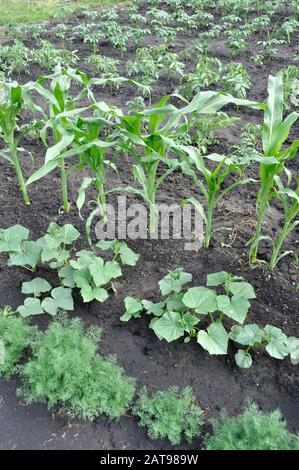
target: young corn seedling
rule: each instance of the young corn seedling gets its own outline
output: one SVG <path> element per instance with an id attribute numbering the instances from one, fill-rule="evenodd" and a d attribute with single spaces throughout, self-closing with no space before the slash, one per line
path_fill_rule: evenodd
<path id="1" fill-rule="evenodd" d="M 36 83 L 27 84 L 29 88 L 39 93 L 49 104 L 49 110 L 50 118 L 45 117 L 44 125 L 40 133 L 40 136 L 45 146 L 48 147 L 47 140 L 47 132 L 50 128 L 55 145 L 48 148 L 45 158 L 45 162 L 43 166 L 30 176 L 27 182 L 29 184 L 40 179 L 59 165 L 61 176 L 61 189 L 63 208 L 65 212 L 69 211 L 68 191 L 67 182 L 67 173 L 63 153 L 71 144 L 75 138 L 74 129 L 76 125 L 78 111 L 75 110 L 75 102 L 85 96 L 91 93 L 88 87 L 88 80 L 85 74 L 71 69 L 63 71 L 59 65 L 55 69 L 54 74 L 47 76 L 41 76 Z M 73 83 L 79 84 L 84 89 L 75 97 L 73 97 L 70 90 Z M 43 84 L 50 79 L 50 85 L 48 89 Z"/>
<path id="2" fill-rule="evenodd" d="M 157 221 L 156 194 L 159 187 L 166 177 L 180 166 L 180 162 L 170 155 L 171 151 L 179 154 L 186 153 L 196 159 L 196 149 L 177 144 L 177 140 L 187 131 L 188 127 L 186 115 L 191 113 L 208 114 L 216 112 L 228 103 L 232 103 L 254 107 L 260 107 L 260 104 L 244 100 L 240 100 L 231 96 L 214 92 L 203 92 L 197 94 L 189 105 L 179 109 L 167 104 L 170 97 L 166 96 L 152 109 L 146 110 L 134 116 L 122 117 L 120 126 L 121 148 L 135 157 L 139 163 L 132 167 L 134 179 L 138 182 L 142 189 L 130 187 L 124 188 L 115 188 L 115 190 L 125 191 L 139 195 L 150 208 L 150 221 L 149 228 L 151 233 L 155 233 Z M 157 171 L 161 161 L 168 166 L 163 175 L 158 178 Z M 211 187 L 215 186 L 216 193 L 219 189 L 214 183 L 215 174 L 212 177 Z M 207 220 L 212 220 L 212 208 Z M 209 207 L 213 207 L 216 195 Z M 204 189 L 204 185 L 198 180 L 201 188 Z M 228 171 L 221 173 L 225 178 Z M 216 173 L 217 177 L 222 163 Z M 221 156 L 221 161 L 227 158 Z M 220 185 L 222 180 L 218 179 Z M 209 174 L 204 170 L 205 175 Z M 211 237 L 211 232 L 207 239 Z"/>
<path id="3" fill-rule="evenodd" d="M 121 113 L 117 108 L 105 106 L 105 111 L 95 111 L 93 116 L 89 118 L 79 118 L 77 122 L 75 135 L 76 137 L 72 144 L 73 149 L 65 153 L 64 159 L 69 155 L 78 157 L 78 168 L 82 170 L 87 168 L 91 176 L 83 178 L 83 182 L 78 192 L 77 206 L 80 213 L 86 198 L 86 191 L 90 185 L 96 189 L 97 195 L 96 200 L 88 203 L 94 202 L 95 208 L 91 212 L 86 221 L 86 230 L 88 239 L 91 244 L 90 231 L 93 217 L 100 212 L 103 222 L 107 222 L 106 201 L 106 196 L 107 192 L 105 185 L 107 174 L 112 170 L 117 172 L 117 167 L 113 158 L 106 158 L 107 151 L 117 144 L 117 140 L 114 140 L 115 135 L 113 135 L 114 126 L 114 122 Z M 106 137 L 105 141 L 101 140 L 101 132 L 105 133 Z"/>
<path id="4" fill-rule="evenodd" d="M 205 210 L 199 200 L 192 197 L 183 201 L 183 203 L 192 203 L 201 215 L 205 224 L 204 247 L 209 248 L 210 243 L 213 232 L 213 215 L 215 210 L 225 195 L 240 185 L 247 184 L 256 180 L 244 176 L 244 171 L 249 162 L 243 163 L 242 160 L 232 156 L 225 156 L 217 154 L 212 154 L 203 156 L 194 148 L 186 146 L 179 146 L 179 149 L 182 150 L 182 159 L 181 168 L 184 174 L 191 176 L 197 187 L 205 199 L 206 207 Z M 232 176 L 235 176 L 235 182 L 226 185 L 226 179 Z M 211 165 L 207 165 L 208 161 L 215 165 L 211 170 Z M 202 175 L 199 178 L 193 167 Z"/>
<path id="5" fill-rule="evenodd" d="M 0 151 L 0 156 L 4 158 L 11 163 L 15 170 L 17 177 L 21 193 L 25 204 L 30 204 L 30 202 L 24 177 L 18 155 L 20 151 L 24 151 L 19 145 L 23 136 L 38 126 L 38 122 L 33 121 L 28 125 L 19 125 L 18 121 L 25 108 L 28 108 L 34 112 L 35 108 L 27 93 L 27 90 L 23 87 L 15 82 L 7 83 L 0 81 L 0 137 L 6 147 Z"/>
<path id="6" fill-rule="evenodd" d="M 277 198 L 282 203 L 284 216 L 284 222 L 276 241 L 273 240 L 269 237 L 265 236 L 264 239 L 270 239 L 273 246 L 273 250 L 270 262 L 270 269 L 274 270 L 277 264 L 283 257 L 293 253 L 292 251 L 285 251 L 281 253 L 281 249 L 284 241 L 289 234 L 298 226 L 299 222 L 296 218 L 297 218 L 299 211 L 299 176 L 297 179 L 297 184 L 294 190 L 290 188 L 292 176 L 288 170 L 288 185 L 284 186 L 281 179 L 277 174 L 275 177 L 275 183 L 276 187 L 272 194 L 272 198 Z"/>
<path id="7" fill-rule="evenodd" d="M 142 112 L 133 116 L 125 116 L 121 118 L 120 131 L 121 142 L 120 146 L 125 152 L 134 156 L 138 163 L 132 166 L 132 172 L 135 180 L 140 185 L 141 189 L 134 188 L 131 186 L 124 188 L 115 188 L 115 190 L 127 192 L 135 194 L 142 198 L 149 208 L 150 214 L 149 230 L 152 234 L 156 231 L 157 220 L 156 195 L 157 191 L 164 179 L 176 169 L 179 163 L 176 159 L 169 158 L 169 154 L 171 139 L 170 129 L 177 119 L 169 118 L 166 124 L 162 126 L 163 121 L 168 118 L 169 114 L 172 110 L 171 106 L 165 107 L 168 97 L 166 97 L 152 110 Z M 158 168 L 162 162 L 168 167 L 160 177 L 156 176 Z M 144 134 L 144 128 L 148 131 Z"/>
<path id="8" fill-rule="evenodd" d="M 283 119 L 283 84 L 281 75 L 274 77 L 270 75 L 268 82 L 268 98 L 265 105 L 264 114 L 264 121 L 262 134 L 263 148 L 263 155 L 259 157 L 260 167 L 259 175 L 260 183 L 260 188 L 257 197 L 257 221 L 255 234 L 248 243 L 249 245 L 249 257 L 251 262 L 256 264 L 259 244 L 262 238 L 262 226 L 272 195 L 273 188 L 275 184 L 275 178 L 285 169 L 285 162 L 296 157 L 298 146 L 299 148 L 299 140 L 292 141 L 292 144 L 285 148 L 281 148 L 287 139 L 292 126 L 299 117 L 299 113 L 293 112 Z"/>

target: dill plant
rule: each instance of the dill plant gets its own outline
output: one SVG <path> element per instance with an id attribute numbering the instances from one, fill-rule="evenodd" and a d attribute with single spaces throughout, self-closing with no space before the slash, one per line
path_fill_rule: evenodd
<path id="1" fill-rule="evenodd" d="M 229 418 L 225 412 L 222 412 L 220 419 L 213 423 L 214 435 L 210 436 L 205 439 L 205 449 L 208 450 L 299 450 L 299 437 L 290 433 L 287 429 L 286 422 L 282 420 L 281 412 L 278 410 L 268 413 L 261 412 L 255 403 L 248 402 L 243 413 L 234 418 Z"/>
<path id="2" fill-rule="evenodd" d="M 0 340 L 2 341 L 4 348 L 4 352 L 3 359 L 0 363 L 0 376 L 9 377 L 14 373 L 16 364 L 18 363 L 27 347 L 30 346 L 32 340 L 36 332 L 36 328 L 28 324 L 26 320 L 21 317 L 17 316 L 12 313 L 10 314 L 6 314 L 7 310 L 0 310 Z"/>
<path id="3" fill-rule="evenodd" d="M 21 369 L 21 375 L 23 379 L 23 386 L 18 391 L 18 395 L 23 395 L 28 403 L 37 402 L 46 402 L 51 407 L 58 405 L 61 410 L 69 416 L 92 420 L 97 416 L 103 413 L 112 418 L 118 418 L 124 413 L 133 397 L 135 388 L 134 380 L 125 376 L 123 369 L 118 366 L 114 358 L 104 359 L 97 354 L 97 346 L 100 336 L 101 328 L 91 327 L 85 332 L 81 320 L 77 318 L 71 320 L 61 317 L 58 321 L 52 322 L 45 332 L 33 346 L 33 357 Z"/>
<path id="4" fill-rule="evenodd" d="M 186 440 L 190 443 L 194 437 L 199 435 L 201 426 L 203 423 L 203 412 L 200 407 L 196 404 L 196 399 L 190 386 L 180 391 L 178 387 L 171 387 L 165 391 L 159 391 L 150 397 L 145 388 L 141 392 L 138 400 L 133 409 L 133 413 L 140 418 L 139 425 L 148 428 L 148 435 L 153 439 L 166 438 L 174 445 L 180 444 L 182 440 Z"/>

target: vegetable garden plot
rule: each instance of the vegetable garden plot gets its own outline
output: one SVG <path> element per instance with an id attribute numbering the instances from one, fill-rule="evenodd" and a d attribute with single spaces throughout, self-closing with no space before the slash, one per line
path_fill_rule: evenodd
<path id="1" fill-rule="evenodd" d="M 296 65 L 299 15 L 298 3 L 256 2 L 247 10 L 243 3 L 192 1 L 173 2 L 168 0 L 105 8 L 96 12 L 86 8 L 65 19 L 57 18 L 42 25 L 11 25 L 0 49 L 1 68 L 6 84 L 1 86 L 1 228 L 0 237 L 1 257 L 0 304 L 31 318 L 33 324 L 43 329 L 54 323 L 30 353 L 27 336 L 10 357 L 29 361 L 22 371 L 23 393 L 29 401 L 45 401 L 63 414 L 57 416 L 57 426 L 66 430 L 65 411 L 75 417 L 97 417 L 93 426 L 77 423 L 79 439 L 67 438 L 69 447 L 84 446 L 83 431 L 93 434 L 89 445 L 94 448 L 171 448 L 169 441 L 151 441 L 148 436 L 168 437 L 163 426 L 168 412 L 152 423 L 150 395 L 160 390 L 169 390 L 171 401 L 195 396 L 197 418 L 183 425 L 178 413 L 176 431 L 170 442 L 185 448 L 202 448 L 204 433 L 213 431 L 208 419 L 218 417 L 220 409 L 226 408 L 230 415 L 240 414 L 246 398 L 254 399 L 265 412 L 279 407 L 291 432 L 298 431 L 298 283 L 298 170 L 297 155 L 299 70 Z M 68 338 L 67 319 L 56 325 L 54 318 L 62 309 L 80 317 L 84 324 L 102 328 L 100 356 L 88 356 L 82 345 L 82 361 L 97 364 L 96 370 L 112 371 L 115 384 L 124 388 L 127 397 L 120 403 L 116 396 L 105 398 L 106 388 L 103 382 L 103 402 L 93 393 L 93 402 L 80 402 L 70 387 L 59 400 L 59 390 L 37 393 L 41 388 L 34 371 L 39 367 L 38 356 L 57 329 L 62 338 Z M 117 196 L 125 193 L 131 202 L 143 201 L 150 213 L 149 232 L 154 232 L 158 221 L 154 203 L 191 203 L 203 218 L 205 246 L 198 251 L 185 251 L 184 240 L 134 240 L 98 244 L 94 253 L 96 210 L 105 220 L 109 203 L 117 207 Z M 62 436 L 48 442 L 46 428 L 51 417 L 35 405 L 28 408 L 29 418 L 12 409 L 13 398 L 9 397 L 10 382 L 0 381 L 5 398 L 3 411 L 10 421 L 46 419 L 39 436 L 15 435 L 14 426 L 0 430 L 2 446 L 45 447 L 64 446 Z M 117 424 L 100 415 L 118 416 L 131 407 L 134 385 L 138 390 L 147 387 L 139 402 L 140 413 L 148 428 L 138 428 L 138 419 L 123 415 Z M 192 393 L 173 391 L 172 386 L 192 387 Z M 116 353 L 120 367 L 104 357 Z M 4 308 L 4 318 L 17 315 Z M 20 88 L 6 78 L 19 81 Z M 271 28 L 274 21 L 278 25 L 274 33 Z M 219 282 L 211 283 L 212 274 Z M 180 282 L 183 273 L 187 282 Z"/>

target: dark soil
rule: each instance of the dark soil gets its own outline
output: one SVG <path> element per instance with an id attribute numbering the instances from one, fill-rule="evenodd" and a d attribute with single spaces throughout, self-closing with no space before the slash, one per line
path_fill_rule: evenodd
<path id="1" fill-rule="evenodd" d="M 217 417 L 223 407 L 232 415 L 239 413 L 246 397 L 253 398 L 264 411 L 280 408 L 290 430 L 299 432 L 299 381 L 298 370 L 288 359 L 278 362 L 262 352 L 255 353 L 254 363 L 250 370 L 239 369 L 234 362 L 235 351 L 232 345 L 228 356 L 211 356 L 195 343 L 184 344 L 181 340 L 169 344 L 160 341 L 148 327 L 148 318 L 122 323 L 119 318 L 123 311 L 123 298 L 129 295 L 152 300 L 159 300 L 157 283 L 169 270 L 179 266 L 192 273 L 195 284 L 204 285 L 208 273 L 224 270 L 242 276 L 254 286 L 257 296 L 248 315 L 248 321 L 264 325 L 268 323 L 280 327 L 289 335 L 298 335 L 299 314 L 298 283 L 298 267 L 292 257 L 285 257 L 273 274 L 263 265 L 253 268 L 249 266 L 246 243 L 252 235 L 255 227 L 255 201 L 256 187 L 252 185 L 231 193 L 216 213 L 216 226 L 230 227 L 234 232 L 217 232 L 209 250 L 185 251 L 183 240 L 138 240 L 129 242 L 130 246 L 142 256 L 136 268 L 125 269 L 123 277 L 116 283 L 117 291 L 103 304 L 95 302 L 86 306 L 77 298 L 75 315 L 80 316 L 88 324 L 99 324 L 104 328 L 100 351 L 103 355 L 116 354 L 127 374 L 137 378 L 139 388 L 145 385 L 153 392 L 173 385 L 192 386 L 208 419 Z M 172 449 L 168 442 L 150 440 L 135 418 L 129 415 L 116 422 L 101 418 L 92 423 L 70 421 L 42 405 L 27 406 L 14 395 L 19 382 L 17 378 L 8 382 L 0 380 L 0 449 Z M 74 224 L 83 234 L 78 246 L 85 246 L 84 221 L 80 220 L 74 203 L 68 215 L 60 215 L 59 184 L 59 173 L 52 174 L 30 187 L 31 206 L 27 207 L 22 204 L 13 170 L 2 159 L 1 165 L 0 220 L 3 228 L 19 223 L 29 228 L 33 239 L 42 236 L 51 221 Z M 263 101 L 266 95 L 267 77 L 292 62 L 292 58 L 298 51 L 298 34 L 295 34 L 290 45 L 279 46 L 277 55 L 262 68 L 258 68 L 247 59 L 257 51 L 258 36 L 251 37 L 246 52 L 235 58 L 246 66 L 253 84 L 248 94 L 249 99 Z M 10 305 L 14 308 L 23 302 L 20 286 L 22 282 L 30 279 L 30 274 L 14 267 L 7 267 L 5 257 L 0 258 L 0 305 Z M 192 182 L 175 172 L 162 186 L 158 197 L 158 201 L 173 202 L 197 194 Z M 133 87 L 123 86 L 119 90 L 97 89 L 97 98 L 124 108 L 127 101 L 137 94 Z M 220 134 L 220 147 L 222 152 L 238 142 L 240 128 L 223 129 Z M 163 76 L 153 88 L 153 103 L 174 89 L 177 84 Z M 172 50 L 178 52 L 191 45 L 191 41 L 197 37 L 197 31 L 178 34 Z M 211 42 L 211 53 L 225 63 L 231 60 L 222 40 L 217 39 Z M 242 122 L 260 122 L 261 114 L 249 109 L 237 110 L 229 107 L 229 113 L 242 117 Z M 30 138 L 22 144 L 36 156 L 36 168 L 42 163 L 45 151 L 41 143 L 37 144 Z M 280 225 L 280 211 L 274 207 L 266 222 L 267 227 L 274 235 Z M 70 199 L 74 202 L 81 176 L 73 173 L 70 177 Z M 72 47 L 82 59 L 91 53 L 89 46 L 74 41 Z M 125 183 L 131 180 L 130 165 L 124 158 L 121 164 L 121 180 Z M 285 244 L 287 249 L 298 247 L 298 233 L 294 233 L 292 238 Z M 121 55 L 104 43 L 100 53 L 110 56 Z M 52 22 L 44 35 L 59 47 L 64 47 L 51 34 Z M 200 437 L 190 445 L 181 444 L 180 448 L 198 449 L 201 445 Z M 260 259 L 269 260 L 268 246 L 261 245 Z M 36 79 L 42 71 L 31 67 L 30 79 Z M 42 329 L 49 319 L 43 316 L 35 320 Z M 135 54 L 132 46 L 121 61 L 131 59 Z M 196 60 L 196 55 L 188 61 L 188 70 L 194 67 Z M 74 25 L 84 21 L 75 17 L 66 22 Z M 24 164 L 28 175 L 32 170 L 29 158 Z M 128 18 L 120 12 L 121 22 L 125 24 Z M 290 138 L 299 133 L 297 124 Z M 277 15 L 276 21 L 281 23 L 283 16 Z M 147 38 L 144 44 L 150 44 L 153 38 Z M 28 76 L 22 75 L 21 81 L 28 81 Z M 107 183 L 112 187 L 115 182 L 113 178 Z M 297 163 L 292 161 L 291 168 L 295 170 Z M 115 203 L 116 195 L 108 200 Z M 144 13 L 146 7 L 141 6 L 140 12 Z M 211 431 L 208 424 L 203 430 Z M 88 68 L 81 66 L 84 71 L 89 72 Z M 29 42 L 28 46 L 37 47 Z"/>

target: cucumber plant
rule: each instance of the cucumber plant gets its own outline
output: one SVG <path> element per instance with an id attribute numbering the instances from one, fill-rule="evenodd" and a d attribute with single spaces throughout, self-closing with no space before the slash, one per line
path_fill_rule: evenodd
<path id="1" fill-rule="evenodd" d="M 81 235 L 70 223 L 61 227 L 52 221 L 46 233 L 42 238 L 35 241 L 29 241 L 29 230 L 19 225 L 0 230 L 0 253 L 5 253 L 9 256 L 8 265 L 21 266 L 35 273 L 37 268 L 43 265 L 57 271 L 58 286 L 54 287 L 45 279 L 38 276 L 29 281 L 22 284 L 22 293 L 29 296 L 25 298 L 24 304 L 18 307 L 17 311 L 24 317 L 41 314 L 45 312 L 51 315 L 56 315 L 59 310 L 74 310 L 74 303 L 71 289 L 78 288 L 84 302 L 90 302 L 94 300 L 103 302 L 109 297 L 109 290 L 115 290 L 112 280 L 122 276 L 121 265 L 135 266 L 140 256 L 129 248 L 125 242 L 112 241 L 100 242 L 97 246 L 103 250 L 112 250 L 112 260 L 106 261 L 94 251 L 88 250 L 73 251 L 73 244 Z"/>
<path id="2" fill-rule="evenodd" d="M 235 276 L 223 271 L 207 275 L 207 286 L 197 286 L 186 289 L 186 285 L 192 281 L 192 275 L 179 268 L 172 271 L 159 282 L 159 288 L 164 300 L 157 302 L 130 297 L 125 298 L 125 311 L 120 320 L 127 322 L 132 318 L 140 318 L 143 312 L 152 317 L 150 327 L 160 340 L 165 339 L 168 343 L 183 337 L 185 344 L 194 338 L 210 355 L 223 355 L 228 354 L 229 339 L 246 347 L 246 349 L 239 349 L 235 355 L 235 361 L 240 368 L 249 368 L 252 364 L 251 349 L 263 346 L 269 355 L 280 360 L 289 355 L 295 365 L 299 359 L 299 338 L 287 336 L 278 328 L 269 324 L 262 328 L 256 324 L 245 324 L 250 306 L 250 300 L 256 298 L 253 286 L 240 276 Z M 228 332 L 228 326 L 233 325 Z"/>

